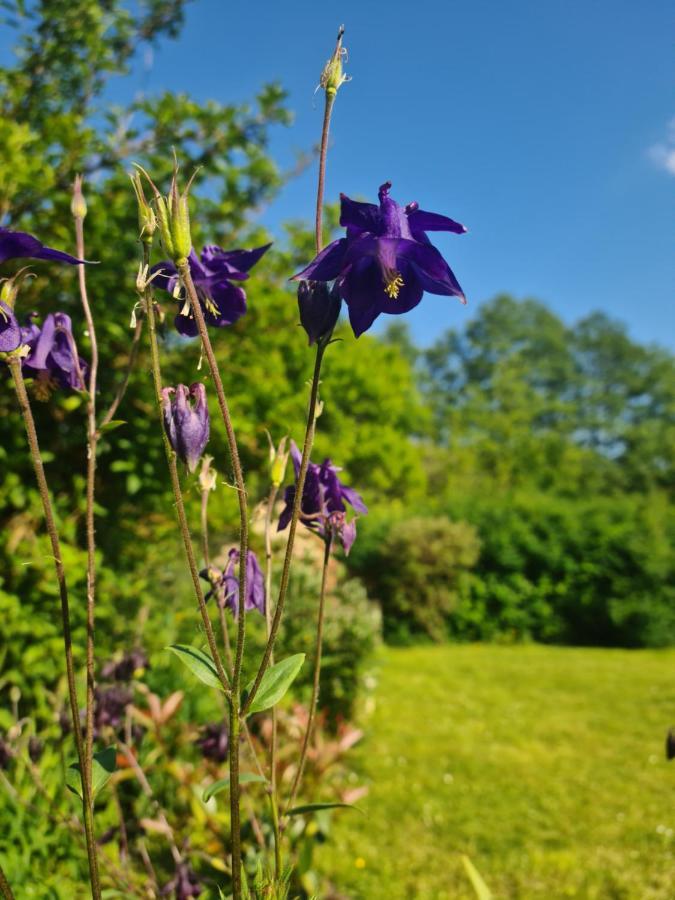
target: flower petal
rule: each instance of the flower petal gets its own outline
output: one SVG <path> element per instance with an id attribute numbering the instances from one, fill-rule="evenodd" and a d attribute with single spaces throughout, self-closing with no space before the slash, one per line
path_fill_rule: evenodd
<path id="1" fill-rule="evenodd" d="M 11 308 L 5 303 L 0 300 L 0 352 L 10 352 L 18 348 L 21 343 L 22 334 L 20 326 Z"/>
<path id="2" fill-rule="evenodd" d="M 467 230 L 465 226 L 448 217 L 439 214 L 417 209 L 408 212 L 408 219 L 411 230 L 416 237 L 415 231 L 449 231 L 458 234 L 466 233 Z"/>
<path id="3" fill-rule="evenodd" d="M 344 194 L 340 194 L 341 209 L 339 222 L 341 226 L 352 227 L 361 231 L 367 231 L 378 235 L 381 231 L 380 211 L 378 206 L 374 204 L 356 201 L 352 200 Z"/>
<path id="4" fill-rule="evenodd" d="M 62 251 L 47 247 L 35 237 L 27 233 L 0 228 L 0 262 L 15 258 L 51 259 L 72 264 L 79 264 L 85 262 Z"/>
<path id="5" fill-rule="evenodd" d="M 350 504 L 355 511 L 364 514 L 368 514 L 368 509 L 357 491 L 352 488 L 342 485 L 341 486 L 342 497 Z"/>
<path id="6" fill-rule="evenodd" d="M 305 269 L 293 276 L 290 280 L 303 280 L 330 281 L 338 277 L 343 267 L 343 261 L 347 247 L 347 240 L 343 238 L 333 242 L 323 249 Z"/>
<path id="7" fill-rule="evenodd" d="M 204 264 L 213 269 L 217 268 L 219 262 L 223 262 L 239 273 L 247 273 L 273 245 L 269 243 L 251 250 L 237 249 L 230 251 L 225 251 L 216 246 L 205 246 L 201 256 Z M 236 274 L 231 274 L 227 277 L 237 278 Z"/>
<path id="8" fill-rule="evenodd" d="M 399 261 L 405 260 L 409 265 L 425 291 L 440 295 L 458 296 L 465 303 L 465 295 L 454 274 L 439 251 L 430 244 L 422 244 L 415 242 L 405 242 L 401 241 L 398 250 Z"/>

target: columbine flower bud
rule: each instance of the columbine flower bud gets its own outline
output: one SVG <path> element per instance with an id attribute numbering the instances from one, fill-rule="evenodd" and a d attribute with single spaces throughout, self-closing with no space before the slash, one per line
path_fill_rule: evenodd
<path id="1" fill-rule="evenodd" d="M 329 340 L 339 317 L 341 306 L 339 292 L 335 286 L 330 291 L 326 282 L 306 281 L 301 281 L 298 286 L 298 305 L 300 317 L 300 323 L 307 333 L 310 345 L 319 342 Z"/>
<path id="2" fill-rule="evenodd" d="M 83 179 L 81 175 L 76 175 L 73 186 L 73 193 L 71 203 L 71 212 L 74 218 L 84 220 L 87 213 L 87 204 L 82 189 Z"/>
<path id="3" fill-rule="evenodd" d="M 275 448 L 270 435 L 268 431 L 267 435 L 270 447 L 269 447 L 271 479 L 274 487 L 279 488 L 284 481 L 289 451 L 285 449 L 288 436 L 283 436 L 280 442 L 278 448 Z"/>
<path id="4" fill-rule="evenodd" d="M 332 56 L 327 62 L 322 72 L 320 80 L 320 87 L 324 89 L 328 95 L 335 96 L 342 84 L 349 80 L 349 76 L 343 74 L 342 64 L 347 52 L 342 46 L 342 39 L 344 32 L 344 26 L 341 26 L 339 30 L 335 49 Z"/>
<path id="5" fill-rule="evenodd" d="M 138 216 L 140 232 L 139 239 L 147 244 L 151 244 L 157 227 L 157 219 L 154 210 L 147 200 L 144 193 L 142 181 L 140 173 L 137 171 L 130 175 L 133 188 L 136 196 L 138 208 Z"/>
<path id="6" fill-rule="evenodd" d="M 162 388 L 162 402 L 165 428 L 170 444 L 180 459 L 186 463 L 190 472 L 194 472 L 209 438 L 210 425 L 205 386 L 201 383 L 193 383 L 189 389 L 180 383 L 176 388 Z M 193 407 L 190 402 L 190 397 L 196 400 Z"/>

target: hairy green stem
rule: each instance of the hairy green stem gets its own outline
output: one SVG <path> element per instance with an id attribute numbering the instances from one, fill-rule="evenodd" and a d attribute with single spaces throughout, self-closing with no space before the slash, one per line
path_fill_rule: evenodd
<path id="1" fill-rule="evenodd" d="M 72 644 L 69 600 L 66 576 L 60 550 L 60 542 L 45 474 L 34 420 L 22 373 L 21 364 L 19 358 L 11 358 L 9 364 L 18 401 L 24 422 L 32 461 L 44 513 L 46 526 L 51 545 L 60 598 L 66 669 L 71 715 L 81 778 L 83 801 L 83 814 L 92 896 L 95 900 L 100 900 L 101 891 L 93 821 L 93 805 L 89 780 L 86 776 L 85 749 L 80 722 Z"/>
<path id="2" fill-rule="evenodd" d="M 294 805 L 302 778 L 313 731 L 319 693 L 322 652 L 323 633 L 327 577 L 332 541 L 332 536 L 327 536 L 325 541 L 317 624 L 315 659 L 313 677 L 313 685 L 308 720 L 301 751 L 300 759 L 284 814 Z"/>
<path id="3" fill-rule="evenodd" d="M 272 655 L 284 608 L 288 588 L 295 536 L 300 515 L 303 491 L 315 432 L 321 366 L 325 348 L 324 343 L 318 343 L 311 388 L 304 442 L 300 467 L 296 481 L 294 501 L 281 577 L 277 602 L 270 628 L 269 635 L 260 665 L 253 684 L 242 709 L 242 715 L 246 715 L 257 692 Z"/>
<path id="4" fill-rule="evenodd" d="M 246 616 L 246 569 L 248 550 L 248 515 L 246 491 L 236 438 L 222 381 L 197 292 L 190 271 L 189 265 L 186 260 L 178 269 L 187 293 L 209 367 L 227 436 L 240 513 L 239 600 L 237 622 L 237 637 L 232 678 L 232 688 L 230 700 L 230 800 L 232 843 L 232 880 L 233 900 L 241 900 L 241 841 L 240 828 L 239 741 L 241 706 L 241 673 L 245 640 Z"/>
<path id="5" fill-rule="evenodd" d="M 154 303 L 151 288 L 145 288 L 145 302 L 151 353 L 151 365 L 161 429 L 179 525 L 195 593 L 198 603 L 210 651 L 224 692 L 229 697 L 231 688 L 229 680 L 223 666 L 216 642 L 201 584 L 198 567 L 183 500 L 175 453 L 169 442 L 163 422 L 162 399 L 162 378 Z M 144 265 L 148 264 L 149 250 L 144 244 Z"/>
<path id="6" fill-rule="evenodd" d="M 5 875 L 1 865 L 0 866 L 0 893 L 2 894 L 3 900 L 15 900 L 14 895 L 11 888 L 9 883 Z"/>
<path id="7" fill-rule="evenodd" d="M 277 787 L 277 737 L 278 727 L 276 707 L 272 707 L 272 731 L 270 743 L 270 785 L 269 790 L 273 829 L 275 864 L 275 875 L 278 881 L 282 875 L 281 852 L 281 840 L 279 824 L 279 817 Z M 267 638 L 269 639 L 272 621 L 271 596 L 272 572 L 272 523 L 274 508 L 278 492 L 278 486 L 272 485 L 267 499 L 264 528 L 265 548 L 265 578 L 266 620 Z M 270 657 L 270 664 L 274 663 L 273 648 Z"/>
<path id="8" fill-rule="evenodd" d="M 97 337 L 87 291 L 85 265 L 81 264 L 77 266 L 81 301 L 90 342 L 91 354 L 87 392 L 87 461 L 86 484 L 86 511 L 85 515 L 87 554 L 87 629 L 86 652 L 85 772 L 91 794 L 93 755 L 95 667 L 94 650 L 95 627 L 96 567 L 95 550 L 95 483 L 99 434 L 96 419 L 96 398 L 99 358 Z M 83 260 L 85 254 L 83 216 L 75 214 L 75 225 L 77 257 Z"/>

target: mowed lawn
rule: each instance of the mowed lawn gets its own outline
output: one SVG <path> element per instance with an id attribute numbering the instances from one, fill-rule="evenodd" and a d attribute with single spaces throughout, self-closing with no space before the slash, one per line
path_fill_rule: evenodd
<path id="1" fill-rule="evenodd" d="M 675 722 L 675 651 L 627 651 L 526 646 L 516 647 L 453 645 L 383 651 L 373 709 L 361 719 L 367 734 L 352 759 L 360 778 L 370 786 L 369 795 L 359 803 L 367 815 L 352 811 L 334 813 L 333 839 L 318 852 L 319 867 L 336 887 L 334 896 L 362 900 L 408 900 L 412 898 L 475 898 L 460 861 L 463 853 L 469 856 L 497 898 L 627 898 L 640 900 L 675 898 L 675 762 L 665 762 L 664 741 L 667 728 Z"/>

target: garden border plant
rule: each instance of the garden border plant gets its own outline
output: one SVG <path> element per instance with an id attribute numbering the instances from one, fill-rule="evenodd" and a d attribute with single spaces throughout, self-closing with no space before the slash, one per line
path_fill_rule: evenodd
<path id="1" fill-rule="evenodd" d="M 0 260 L 25 257 L 62 262 L 78 266 L 79 292 L 92 351 L 88 364 L 79 357 L 69 317 L 56 311 L 39 326 L 30 318 L 20 326 L 14 309 L 26 270 L 4 281 L 0 295 L 0 350 L 8 364 L 24 421 L 59 584 L 70 708 L 78 760 L 71 768 L 68 785 L 81 796 L 92 897 L 101 898 L 93 799 L 113 772 L 115 752 L 109 747 L 94 753 L 96 553 L 95 532 L 95 478 L 100 437 L 120 424 L 115 418 L 136 356 L 146 319 L 155 397 L 179 528 L 208 650 L 177 643 L 169 648 L 205 684 L 223 694 L 229 710 L 230 888 L 234 900 L 250 895 L 242 862 L 241 783 L 240 758 L 242 739 L 248 743 L 258 774 L 247 779 L 265 782 L 273 834 L 272 865 L 265 864 L 260 887 L 265 897 L 287 897 L 291 860 L 284 861 L 284 832 L 291 817 L 347 804 L 320 800 L 296 806 L 314 730 L 321 679 L 321 657 L 328 568 L 332 549 L 339 543 L 347 554 L 356 538 L 356 519 L 368 511 L 359 494 L 340 480 L 338 470 L 328 458 L 320 466 L 310 461 L 319 414 L 322 365 L 344 300 L 355 336 L 366 332 L 380 314 L 403 314 L 419 304 L 424 291 L 465 300 L 461 287 L 441 254 L 429 241 L 427 231 L 462 233 L 467 229 L 450 218 L 419 209 L 417 202 L 402 207 L 390 196 L 391 182 L 381 185 L 378 205 L 341 198 L 341 223 L 347 235 L 323 246 L 324 187 L 330 124 L 337 92 L 346 81 L 341 27 L 333 52 L 321 75 L 324 109 L 319 156 L 315 227 L 316 258 L 297 275 L 299 316 L 315 354 L 302 449 L 286 437 L 271 452 L 271 483 L 265 502 L 265 571 L 249 546 L 249 499 L 225 388 L 209 330 L 229 326 L 245 313 L 247 297 L 240 283 L 270 246 L 230 251 L 207 245 L 198 258 L 192 244 L 188 193 L 196 172 L 181 191 L 176 160 L 168 197 L 164 196 L 140 164 L 131 178 L 138 207 L 141 248 L 129 365 L 113 401 L 103 417 L 97 416 L 98 345 L 86 277 L 84 222 L 87 210 L 80 177 L 75 178 L 72 203 L 77 257 L 46 247 L 29 234 L 0 228 Z M 87 403 L 86 527 L 87 563 L 85 727 L 81 727 L 70 625 L 70 602 L 57 529 L 24 375 L 44 384 L 79 390 Z M 297 530 L 299 522 L 319 537 L 323 547 L 310 706 L 289 796 L 282 801 L 276 778 L 277 737 L 275 709 L 303 665 L 304 653 L 275 660 L 274 651 L 286 605 Z M 199 340 L 227 438 L 230 465 L 239 508 L 239 540 L 222 571 L 211 564 L 208 533 L 208 497 L 217 477 L 204 453 L 211 429 L 205 384 L 167 386 L 163 377 L 158 321 L 163 315 L 155 290 L 165 290 L 178 305 L 174 324 L 179 334 Z M 194 474 L 201 459 L 201 528 L 204 568 L 200 569 L 183 495 L 179 460 Z M 276 600 L 272 605 L 272 524 L 289 453 L 294 466 L 294 483 L 286 488 L 277 530 L 288 529 Z M 265 616 L 266 642 L 251 682 L 242 690 L 247 615 L 252 610 Z M 272 710 L 270 759 L 258 761 L 246 722 L 250 715 Z M 223 648 L 217 641 L 208 604 L 212 597 L 219 612 Z M 190 870 L 173 843 L 178 878 L 191 879 Z M 152 789 L 137 760 L 132 766 L 146 793 Z M 231 648 L 226 610 L 236 619 L 236 638 Z M 153 261 L 153 249 L 157 237 L 167 260 Z M 12 896 L 3 874 L 0 885 L 5 896 Z"/>

